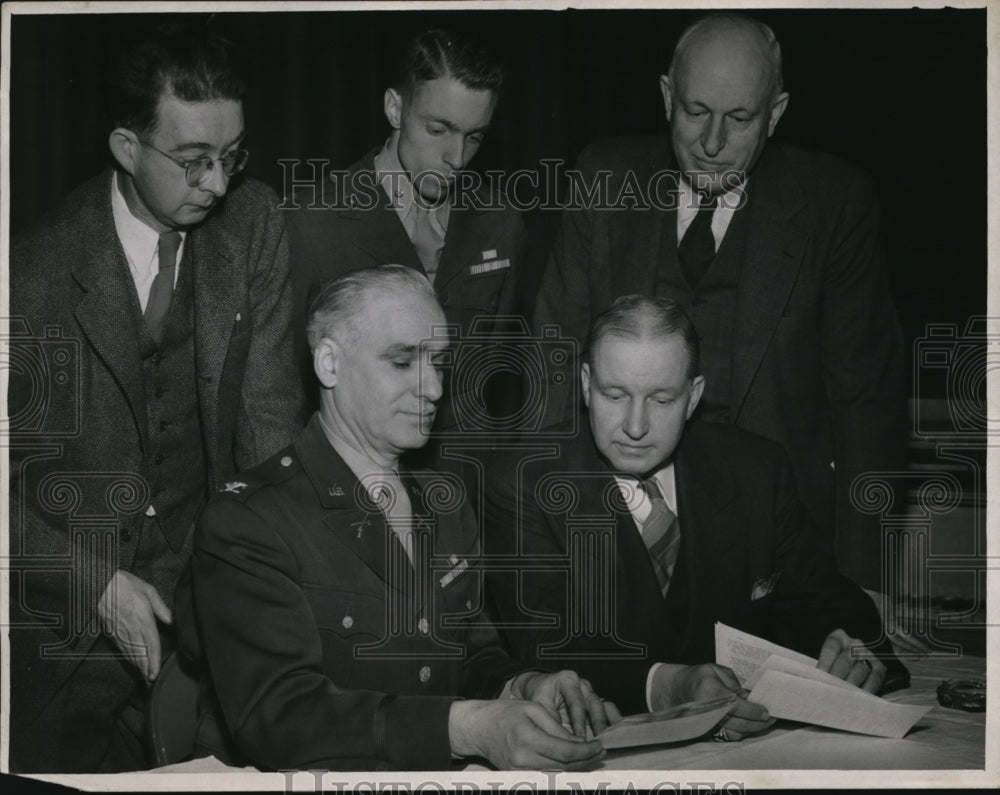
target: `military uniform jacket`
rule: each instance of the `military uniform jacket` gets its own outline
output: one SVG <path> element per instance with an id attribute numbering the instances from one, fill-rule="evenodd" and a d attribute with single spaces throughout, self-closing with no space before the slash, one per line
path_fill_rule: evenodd
<path id="1" fill-rule="evenodd" d="M 455 479 L 427 471 L 401 473 L 413 507 L 417 565 L 411 566 L 391 529 L 356 477 L 329 444 L 315 416 L 295 444 L 232 483 L 205 510 L 196 534 L 192 564 L 193 600 L 202 646 L 227 726 L 240 752 L 255 766 L 273 769 L 448 768 L 450 761 L 448 718 L 451 704 L 457 696 L 496 697 L 507 679 L 527 668 L 504 653 L 492 626 L 482 613 L 477 527 Z M 182 638 L 190 636 L 189 627 L 181 627 Z"/>
<path id="2" fill-rule="evenodd" d="M 329 172 L 317 185 L 295 191 L 294 201 L 285 200 L 285 216 L 288 229 L 294 292 L 297 354 L 304 363 L 309 356 L 305 334 L 310 288 L 351 271 L 388 264 L 401 264 L 425 273 L 417 253 L 385 191 L 377 184 L 374 163 L 377 148 L 345 171 Z M 492 318 L 496 316 L 516 313 L 516 281 L 524 259 L 526 232 L 520 213 L 507 206 L 489 207 L 497 202 L 482 191 L 461 192 L 451 209 L 447 231 L 434 286 L 448 323 L 456 326 L 464 338 L 481 339 L 492 334 Z M 451 403 L 456 397 L 452 389 L 439 408 L 437 429 L 454 425 Z"/>

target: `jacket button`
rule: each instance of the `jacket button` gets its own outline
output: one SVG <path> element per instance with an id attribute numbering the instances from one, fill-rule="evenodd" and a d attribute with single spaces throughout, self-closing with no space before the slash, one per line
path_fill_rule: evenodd
<path id="1" fill-rule="evenodd" d="M 467 610 L 472 610 L 473 606 L 471 600 L 467 600 L 465 604 Z"/>
<path id="2" fill-rule="evenodd" d="M 352 617 L 349 614 L 342 619 L 342 626 L 346 629 L 350 629 L 353 625 L 354 622 Z"/>
<path id="3" fill-rule="evenodd" d="M 289 456 L 284 456 L 280 461 L 281 466 L 286 467 L 291 466 L 292 462 L 292 458 Z"/>
<path id="4" fill-rule="evenodd" d="M 423 616 L 418 623 L 418 628 L 421 634 L 427 635 L 429 631 L 429 627 L 427 619 Z"/>
<path id="5" fill-rule="evenodd" d="M 155 456 L 154 461 L 156 465 L 162 464 L 163 461 L 165 457 L 162 453 L 159 453 Z"/>
<path id="6" fill-rule="evenodd" d="M 431 670 L 429 666 L 423 666 L 419 672 L 419 679 L 421 683 L 427 683 L 431 677 Z"/>

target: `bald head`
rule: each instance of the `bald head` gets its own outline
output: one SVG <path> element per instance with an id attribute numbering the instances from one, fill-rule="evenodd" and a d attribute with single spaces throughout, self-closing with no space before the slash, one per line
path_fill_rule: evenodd
<path id="1" fill-rule="evenodd" d="M 759 22 L 738 14 L 721 14 L 702 18 L 683 33 L 675 50 L 669 73 L 661 78 L 666 114 L 671 126 L 671 141 L 680 169 L 697 192 L 718 196 L 743 183 L 756 164 L 786 107 L 788 96 L 782 89 L 781 58 L 780 48 L 771 29 Z"/>
<path id="2" fill-rule="evenodd" d="M 678 40 L 671 62 L 669 73 L 675 76 L 692 68 L 707 67 L 728 77 L 740 74 L 751 74 L 765 84 L 768 95 L 772 98 L 783 90 L 783 82 L 781 49 L 773 31 L 769 26 L 744 15 L 727 13 L 703 17 L 687 28 Z"/>

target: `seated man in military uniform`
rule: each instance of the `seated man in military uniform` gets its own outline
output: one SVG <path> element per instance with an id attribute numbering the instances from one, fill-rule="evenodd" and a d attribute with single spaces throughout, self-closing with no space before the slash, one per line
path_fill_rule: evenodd
<path id="1" fill-rule="evenodd" d="M 267 769 L 446 769 L 455 757 L 483 757 L 497 767 L 559 768 L 593 763 L 604 753 L 600 742 L 585 739 L 587 727 L 597 733 L 620 717 L 613 704 L 602 702 L 574 672 L 544 673 L 508 656 L 482 610 L 478 528 L 456 476 L 399 467 L 399 455 L 426 443 L 442 393 L 439 363 L 449 341 L 433 332 L 446 321 L 427 278 L 410 268 L 391 265 L 352 272 L 327 285 L 314 300 L 308 329 L 315 371 L 321 384 L 321 407 L 294 444 L 229 484 L 205 510 L 196 533 L 191 574 L 194 614 L 181 615 L 182 635 L 190 647 L 196 625 L 226 727 L 243 761 Z"/>

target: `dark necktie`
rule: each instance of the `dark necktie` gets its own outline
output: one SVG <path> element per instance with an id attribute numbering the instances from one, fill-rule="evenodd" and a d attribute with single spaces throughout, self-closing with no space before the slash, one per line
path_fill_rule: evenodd
<path id="1" fill-rule="evenodd" d="M 431 215 L 427 207 L 422 207 L 419 198 L 415 203 L 414 209 L 415 215 L 412 241 L 429 280 L 434 283 L 444 242 L 442 237 L 431 221 Z"/>
<path id="2" fill-rule="evenodd" d="M 711 227 L 712 220 L 717 204 L 717 198 L 705 195 L 699 195 L 699 208 L 678 247 L 678 255 L 684 277 L 691 287 L 696 287 L 708 269 L 716 253 L 715 242 Z"/>
<path id="3" fill-rule="evenodd" d="M 175 230 L 160 235 L 158 243 L 158 271 L 151 288 L 144 315 L 150 335 L 157 344 L 160 342 L 173 294 L 177 254 L 181 240 L 181 234 Z"/>
<path id="4" fill-rule="evenodd" d="M 642 487 L 651 501 L 651 511 L 643 523 L 642 534 L 643 540 L 649 552 L 661 589 L 662 594 L 666 596 L 671 576 L 677 560 L 680 541 L 680 530 L 677 518 L 667 505 L 655 477 L 650 477 L 642 482 Z"/>

